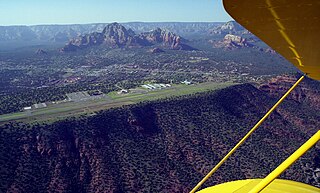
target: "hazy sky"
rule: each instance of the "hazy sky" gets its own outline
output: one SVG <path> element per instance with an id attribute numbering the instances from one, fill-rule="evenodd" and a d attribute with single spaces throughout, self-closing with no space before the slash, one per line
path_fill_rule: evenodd
<path id="1" fill-rule="evenodd" d="M 222 4 L 222 0 L 0 0 L 0 25 L 24 25 L 47 24 L 101 23 L 118 22 L 144 21 L 149 22 L 174 21 L 179 21 L 183 22 L 190 21 L 228 21 L 232 19 L 229 16 L 224 10 Z"/>

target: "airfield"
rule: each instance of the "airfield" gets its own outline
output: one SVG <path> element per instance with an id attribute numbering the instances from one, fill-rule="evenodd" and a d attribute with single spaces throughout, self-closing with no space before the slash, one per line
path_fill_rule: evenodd
<path id="1" fill-rule="evenodd" d="M 128 93 L 120 93 L 116 91 L 98 96 L 90 97 L 84 92 L 68 95 L 68 98 L 77 98 L 74 100 L 68 100 L 53 102 L 47 102 L 46 108 L 34 108 L 20 112 L 0 115 L 0 125 L 12 121 L 18 121 L 31 123 L 34 122 L 51 122 L 71 117 L 83 115 L 90 116 L 94 115 L 101 110 L 124 106 L 125 105 L 135 104 L 144 101 L 149 101 L 191 94 L 213 90 L 221 89 L 236 84 L 231 82 L 218 83 L 214 82 L 204 82 L 206 83 L 193 84 L 189 85 L 183 84 L 173 84 L 172 86 L 160 89 L 152 89 L 152 90 L 141 87 L 128 90 Z"/>

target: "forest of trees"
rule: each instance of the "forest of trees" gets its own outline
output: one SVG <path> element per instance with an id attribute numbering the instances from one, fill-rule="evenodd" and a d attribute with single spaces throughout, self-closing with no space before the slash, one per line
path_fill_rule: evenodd
<path id="1" fill-rule="evenodd" d="M 37 123 L 29 124 L 13 122 L 0 126 L 0 192 L 155 192 L 188 192 L 251 127 L 276 100 L 249 84 L 244 84 L 217 91 L 176 98 L 138 104 L 99 112 L 96 116 L 71 118 L 53 123 Z M 309 111 L 308 104 L 300 103 L 293 100 L 286 100 L 279 111 L 270 116 L 266 121 L 240 149 L 210 179 L 204 186 L 208 186 L 232 180 L 248 178 L 258 178 L 266 175 L 307 139 L 309 135 L 317 130 L 320 123 L 317 117 L 320 113 L 319 109 L 313 109 L 317 114 Z M 313 178 L 315 169 L 319 167 L 319 147 L 315 147 L 283 174 L 281 178 L 291 179 L 319 186 L 319 178 Z M 297 125 L 295 121 L 295 114 L 300 114 L 302 121 L 302 125 Z M 307 120 L 314 120 L 311 128 Z M 308 132 L 302 129 L 308 126 Z"/>

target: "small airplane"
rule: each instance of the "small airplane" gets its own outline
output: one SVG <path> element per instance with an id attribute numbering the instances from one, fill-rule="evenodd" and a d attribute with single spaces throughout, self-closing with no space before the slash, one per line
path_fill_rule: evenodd
<path id="1" fill-rule="evenodd" d="M 189 193 L 195 193 L 201 186 L 245 141 L 261 124 L 305 77 L 305 76 L 320 81 L 320 44 L 317 40 L 320 33 L 320 0 L 222 0 L 226 10 L 236 21 L 255 35 L 288 60 L 305 74 L 284 94 L 284 95 L 238 143 Z M 202 193 L 301 193 L 320 193 L 320 189 L 306 184 L 289 180 L 276 179 L 280 174 L 320 140 L 320 127 L 317 132 L 267 176 L 263 179 L 248 179 L 229 182 L 206 188 L 197 192 Z"/>

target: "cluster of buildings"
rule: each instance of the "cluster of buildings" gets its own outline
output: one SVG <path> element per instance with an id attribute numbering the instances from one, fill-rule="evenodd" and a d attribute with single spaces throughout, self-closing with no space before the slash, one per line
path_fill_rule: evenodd
<path id="1" fill-rule="evenodd" d="M 160 89 L 170 87 L 172 86 L 169 84 L 164 84 L 160 83 L 162 84 L 147 84 L 141 86 L 144 88 L 152 90 L 155 89 Z"/>
<path id="2" fill-rule="evenodd" d="M 45 103 L 37 103 L 39 104 L 35 104 L 31 106 L 25 107 L 22 109 L 25 111 L 33 109 L 37 109 L 46 108 L 47 106 L 47 104 Z"/>
<path id="3" fill-rule="evenodd" d="M 186 81 L 181 82 L 181 84 L 190 85 L 193 83 L 190 81 L 184 80 Z"/>

